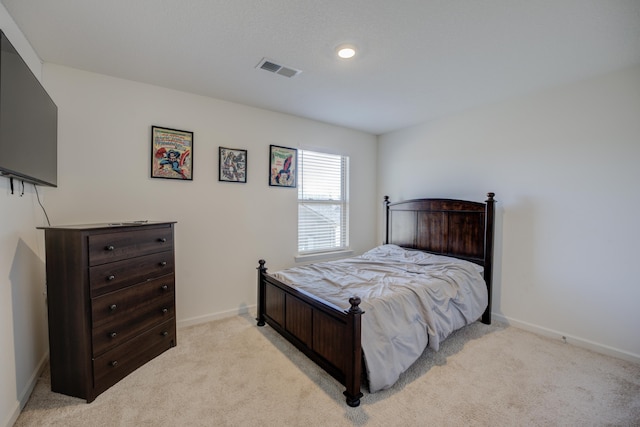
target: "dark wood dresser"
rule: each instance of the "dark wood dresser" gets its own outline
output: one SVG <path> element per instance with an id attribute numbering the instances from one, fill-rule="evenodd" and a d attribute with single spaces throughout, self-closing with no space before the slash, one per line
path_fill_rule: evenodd
<path id="1" fill-rule="evenodd" d="M 89 402 L 130 373 L 176 344 L 174 233 L 174 222 L 137 222 L 128 223 L 41 227 L 45 231 L 47 292 L 51 382 L 52 391 L 85 399 Z"/>

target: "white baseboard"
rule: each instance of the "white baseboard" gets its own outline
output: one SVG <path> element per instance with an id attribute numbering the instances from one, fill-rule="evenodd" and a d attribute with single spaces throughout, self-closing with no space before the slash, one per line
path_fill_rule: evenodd
<path id="1" fill-rule="evenodd" d="M 588 349 L 598 353 L 618 358 L 624 360 L 640 364 L 640 355 L 635 354 L 588 340 L 577 337 L 561 332 L 542 327 L 529 323 L 510 318 L 496 313 L 492 313 L 492 317 L 499 322 L 553 339 L 559 340 L 579 347 Z"/>
<path id="2" fill-rule="evenodd" d="M 16 400 L 13 404 L 13 408 L 10 412 L 9 416 L 4 422 L 3 426 L 6 427 L 11 427 L 14 425 L 18 418 L 21 412 L 20 403 L 20 401 Z"/>
<path id="3" fill-rule="evenodd" d="M 544 336 L 553 339 L 559 340 L 579 347 L 588 349 L 598 353 L 607 355 L 631 362 L 640 364 L 640 355 L 635 354 L 588 340 L 526 322 L 521 321 L 501 315 L 496 313 L 492 313 L 493 320 L 508 325 Z M 256 313 L 257 308 L 256 304 L 251 306 L 243 306 L 235 310 L 231 310 L 182 320 L 177 322 L 177 327 L 182 328 L 211 321 L 218 320 L 238 315 L 244 315 L 248 313 Z"/>
<path id="4" fill-rule="evenodd" d="M 255 314 L 257 305 L 248 306 L 244 305 L 237 309 L 200 316 L 190 318 L 177 321 L 177 328 L 182 328 L 212 321 L 226 318 L 239 315 L 244 315 L 251 312 Z"/>
<path id="5" fill-rule="evenodd" d="M 24 388 L 18 397 L 14 404 L 14 407 L 4 425 L 7 427 L 13 426 L 17 420 L 22 410 L 27 403 L 40 376 L 48 363 L 49 355 L 48 350 L 43 356 L 39 362 Z"/>
<path id="6" fill-rule="evenodd" d="M 29 379 L 25 388 L 22 392 L 19 397 L 20 405 L 20 409 L 24 408 L 34 389 L 37 381 L 46 367 L 49 360 L 49 352 L 47 351 L 43 356 L 39 362 L 35 370 Z"/>

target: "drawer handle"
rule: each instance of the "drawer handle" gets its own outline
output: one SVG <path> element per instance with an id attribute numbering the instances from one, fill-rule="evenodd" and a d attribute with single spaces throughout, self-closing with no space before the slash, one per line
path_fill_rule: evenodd
<path id="1" fill-rule="evenodd" d="M 115 360 L 111 362 L 110 361 L 110 365 L 113 367 L 117 367 L 118 366 L 118 362 L 119 361 Z"/>
<path id="2" fill-rule="evenodd" d="M 170 334 L 166 331 L 163 331 L 161 335 L 164 337 L 168 336 Z"/>
<path id="3" fill-rule="evenodd" d="M 107 278 L 108 281 L 111 281 L 115 279 L 115 275 L 109 275 Z"/>
<path id="4" fill-rule="evenodd" d="M 115 311 L 117 309 L 117 305 L 115 304 L 113 304 L 109 307 L 110 311 Z"/>
<path id="5" fill-rule="evenodd" d="M 108 251 L 114 251 L 115 249 L 115 247 L 113 245 L 109 245 L 104 248 Z"/>
<path id="6" fill-rule="evenodd" d="M 165 261 L 163 261 L 158 264 L 162 267 L 163 267 L 167 265 L 167 262 Z"/>
<path id="7" fill-rule="evenodd" d="M 158 241 L 162 243 L 164 243 L 168 240 L 165 238 L 159 238 Z"/>
<path id="8" fill-rule="evenodd" d="M 166 291 L 168 290 L 168 285 L 162 285 L 161 288 L 161 290 Z"/>
<path id="9" fill-rule="evenodd" d="M 117 335 L 117 333 L 115 332 L 111 332 L 109 335 L 110 338 L 115 338 Z"/>
<path id="10" fill-rule="evenodd" d="M 162 310 L 161 310 L 163 314 L 169 313 L 168 312 L 168 308 L 162 308 Z"/>

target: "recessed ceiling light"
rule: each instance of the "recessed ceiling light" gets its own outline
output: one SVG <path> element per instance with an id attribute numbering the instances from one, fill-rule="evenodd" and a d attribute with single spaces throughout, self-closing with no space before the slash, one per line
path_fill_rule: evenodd
<path id="1" fill-rule="evenodd" d="M 355 47 L 351 45 L 341 45 L 335 50 L 337 50 L 337 54 L 340 58 L 344 59 L 348 59 L 354 57 L 356 53 Z"/>

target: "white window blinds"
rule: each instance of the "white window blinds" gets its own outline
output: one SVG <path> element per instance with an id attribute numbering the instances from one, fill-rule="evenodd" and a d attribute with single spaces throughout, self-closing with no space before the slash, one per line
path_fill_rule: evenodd
<path id="1" fill-rule="evenodd" d="M 298 253 L 304 254 L 334 251 L 348 249 L 348 157 L 305 150 L 300 150 L 299 154 L 298 211 Z"/>

